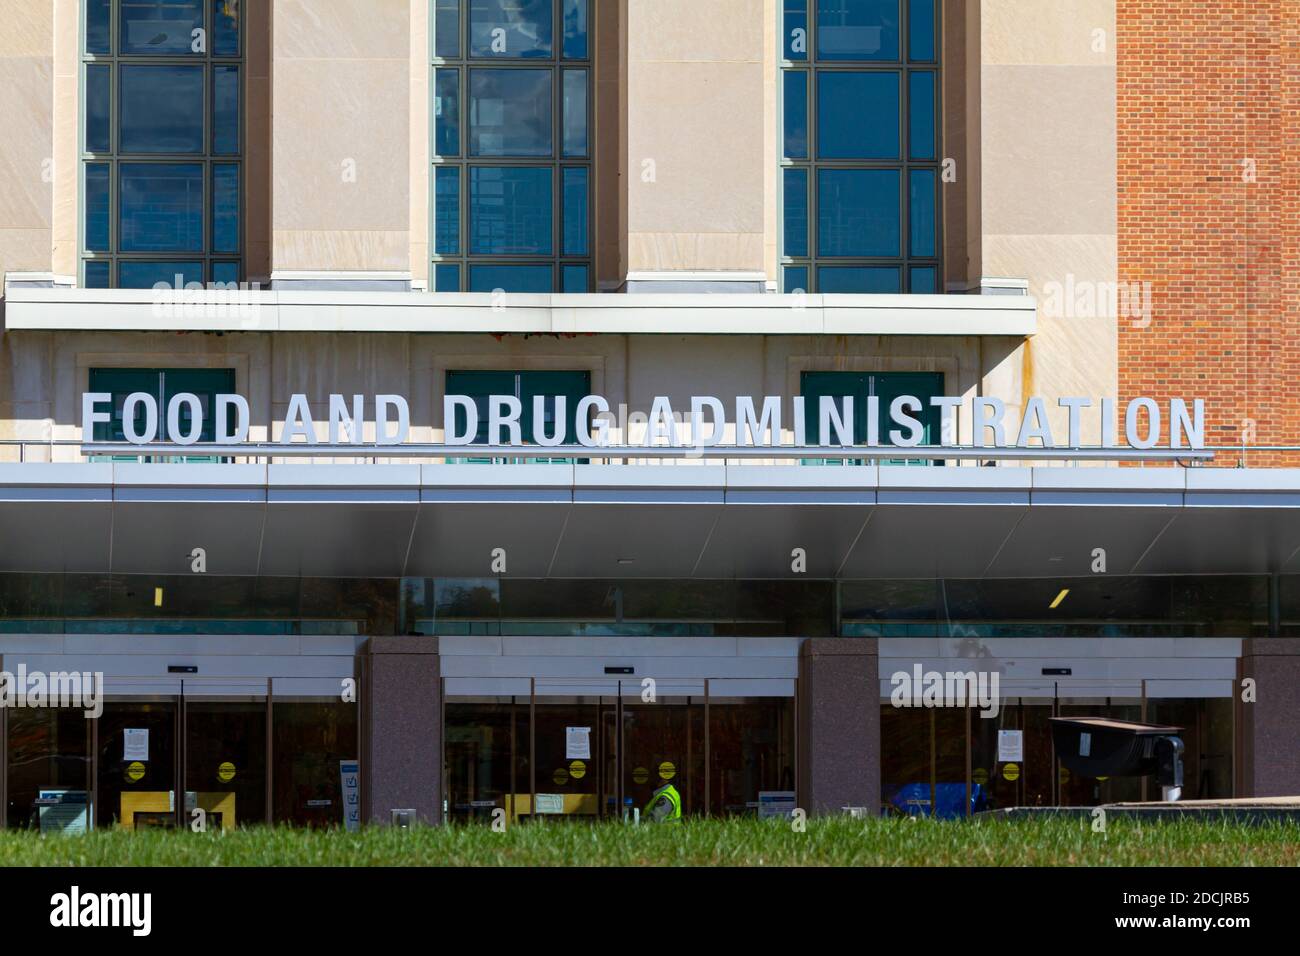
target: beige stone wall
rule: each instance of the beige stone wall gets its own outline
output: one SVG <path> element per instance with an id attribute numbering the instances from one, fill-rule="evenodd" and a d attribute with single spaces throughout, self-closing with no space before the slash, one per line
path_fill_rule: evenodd
<path id="1" fill-rule="evenodd" d="M 0 132 L 0 275 L 7 271 L 52 271 L 52 218 L 55 174 L 54 75 L 56 4 L 47 0 L 0 0 L 0 96 L 3 102 L 3 128 Z"/>
<path id="2" fill-rule="evenodd" d="M 764 143 L 768 98 L 765 76 L 765 45 L 770 45 L 769 4 L 763 0 L 627 0 L 627 63 L 626 128 L 628 271 L 723 270 L 763 271 L 765 264 L 765 210 L 771 179 Z M 652 162 L 653 181 L 646 179 Z"/>
<path id="3" fill-rule="evenodd" d="M 411 0 L 276 0 L 272 5 L 272 262 L 273 271 L 409 272 L 411 268 L 411 115 L 412 29 Z"/>
<path id="4" fill-rule="evenodd" d="M 1057 309 L 1063 291 L 1087 283 L 1094 290 L 1117 280 L 1115 0 L 1073 0 L 1069 3 L 1045 3 L 1040 0 L 983 0 L 979 13 L 979 209 L 982 275 L 1025 278 L 1040 304 L 1038 334 L 1026 343 L 1023 365 L 1026 393 L 1048 396 L 1115 396 L 1118 386 L 1116 317 L 1101 310 Z M 1060 408 L 1052 411 L 1052 429 L 1064 428 L 1065 418 Z M 1081 435 L 1085 444 L 1100 440 L 1095 427 Z"/>

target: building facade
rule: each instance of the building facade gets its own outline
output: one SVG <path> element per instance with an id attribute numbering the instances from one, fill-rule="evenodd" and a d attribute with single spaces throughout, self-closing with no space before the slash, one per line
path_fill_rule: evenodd
<path id="1" fill-rule="evenodd" d="M 1048 717 L 1091 713 L 1183 727 L 1189 797 L 1269 796 L 1300 790 L 1300 501 L 1294 385 L 1298 52 L 1295 2 L 1256 0 L 1218 11 L 1190 2 L 966 0 L 0 0 L 0 171 L 0 667 L 11 693 L 0 713 L 0 826 L 184 825 L 197 809 L 217 826 L 629 816 L 665 781 L 679 788 L 687 815 L 842 810 L 951 816 L 989 807 L 1143 799 L 1139 781 L 1073 779 L 1055 757 Z M 50 706 L 35 677 L 103 675 L 102 708 Z M 677 455 L 698 396 L 720 400 L 711 453 Z M 970 674 L 985 700 L 924 694 L 930 675 Z M 917 397 L 915 441 L 894 434 L 892 411 Z M 598 419 L 615 448 L 582 443 Z M 845 418 L 823 444 L 827 402 Z M 660 404 L 678 412 L 656 440 Z"/>

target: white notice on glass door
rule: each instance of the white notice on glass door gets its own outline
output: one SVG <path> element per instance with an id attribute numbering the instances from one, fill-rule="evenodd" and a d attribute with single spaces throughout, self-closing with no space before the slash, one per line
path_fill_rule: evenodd
<path id="1" fill-rule="evenodd" d="M 142 761 L 147 762 L 149 758 L 149 732 L 147 728 L 140 729 L 126 728 L 124 732 L 124 753 L 123 760 L 128 761 Z"/>
<path id="2" fill-rule="evenodd" d="M 1019 763 L 1023 762 L 1023 730 L 998 730 L 998 762 L 1012 762 Z"/>
<path id="3" fill-rule="evenodd" d="M 566 727 L 566 759 L 590 759 L 590 727 Z"/>

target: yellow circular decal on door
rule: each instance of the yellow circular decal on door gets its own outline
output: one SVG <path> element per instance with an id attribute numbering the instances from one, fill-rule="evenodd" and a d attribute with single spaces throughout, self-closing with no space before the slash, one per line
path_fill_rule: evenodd
<path id="1" fill-rule="evenodd" d="M 1066 767 L 1063 766 L 1059 768 L 1058 779 L 1061 784 L 1064 784 L 1068 782 L 1070 778 L 1070 773 Z"/>
<path id="2" fill-rule="evenodd" d="M 643 784 L 647 782 L 649 778 L 649 772 L 647 768 L 643 767 L 636 767 L 632 773 L 632 777 L 635 783 L 639 784 Z"/>
<path id="3" fill-rule="evenodd" d="M 1018 779 L 1020 775 L 1020 769 L 1017 763 L 1007 763 L 1002 769 L 1002 774 L 1004 779 L 1010 781 L 1014 781 Z"/>
<path id="4" fill-rule="evenodd" d="M 989 777 L 988 771 L 983 768 L 978 768 L 973 771 L 972 776 L 973 782 L 982 786 L 983 785 L 987 784 Z"/>
<path id="5" fill-rule="evenodd" d="M 228 760 L 220 764 L 217 770 L 217 777 L 220 782 L 227 783 L 231 781 L 236 775 L 236 769 L 234 764 Z"/>
<path id="6" fill-rule="evenodd" d="M 565 768 L 561 767 L 555 770 L 552 776 L 553 782 L 557 785 L 563 785 L 567 783 L 569 778 L 569 773 Z"/>
<path id="7" fill-rule="evenodd" d="M 575 780 L 583 778 L 586 772 L 586 764 L 581 760 L 574 759 L 569 766 L 569 773 Z"/>
<path id="8" fill-rule="evenodd" d="M 127 765 L 125 772 L 125 776 L 128 781 L 134 783 L 140 781 L 144 776 L 146 772 L 145 764 L 139 761 L 133 761 Z"/>
<path id="9" fill-rule="evenodd" d="M 676 766 L 670 761 L 664 761 L 659 765 L 658 770 L 659 777 L 665 781 L 673 778 L 676 773 Z"/>

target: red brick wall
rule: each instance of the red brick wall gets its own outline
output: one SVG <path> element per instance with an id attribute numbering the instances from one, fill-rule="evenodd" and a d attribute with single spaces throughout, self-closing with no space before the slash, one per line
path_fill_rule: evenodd
<path id="1" fill-rule="evenodd" d="M 1240 446 L 1244 430 L 1252 445 L 1300 445 L 1300 10 L 1300 0 L 1238 0 L 1216 4 L 1195 0 L 1117 0 L 1118 222 L 1120 280 L 1152 282 L 1152 319 L 1145 329 L 1121 317 L 1119 332 L 1119 382 L 1121 402 L 1138 395 L 1204 397 L 1207 405 L 1207 444 Z M 1248 464 L 1300 466 L 1300 452 L 1247 453 Z M 1220 452 L 1219 464 L 1234 465 L 1242 457 L 1239 452 Z M 1245 181 L 1243 160 L 1254 159 L 1254 182 Z"/>

